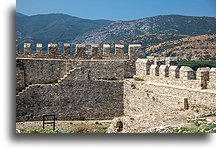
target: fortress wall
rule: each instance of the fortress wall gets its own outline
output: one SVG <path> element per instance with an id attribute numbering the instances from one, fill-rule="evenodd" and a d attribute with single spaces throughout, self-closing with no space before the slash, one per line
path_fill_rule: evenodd
<path id="1" fill-rule="evenodd" d="M 125 61 L 123 60 L 114 61 L 104 60 L 103 61 L 99 60 L 79 60 L 81 61 L 68 60 L 67 63 L 67 68 L 68 70 L 72 69 L 77 66 L 80 67 L 82 67 L 85 73 L 89 73 L 89 75 L 91 78 L 92 79 L 102 79 L 119 80 L 123 80 L 124 78 L 124 67 Z"/>
<path id="2" fill-rule="evenodd" d="M 136 73 L 135 61 L 129 60 L 128 60 L 124 62 L 124 77 L 127 78 L 132 78 Z"/>
<path id="3" fill-rule="evenodd" d="M 94 80 L 95 79 L 116 80 L 123 80 L 125 75 L 125 65 L 126 61 L 122 60 L 115 61 L 103 60 L 104 61 L 98 60 L 74 60 L 52 59 L 42 59 L 18 58 L 17 61 L 17 74 L 17 92 L 21 91 L 25 86 L 30 84 L 45 83 L 51 83 L 58 80 L 68 73 L 71 70 L 75 68 L 80 67 L 83 69 L 84 73 L 89 73 L 89 77 Z M 22 68 L 22 71 L 19 69 Z M 135 72 L 135 69 L 132 70 Z M 129 73 L 131 72 L 130 70 Z"/>
<path id="4" fill-rule="evenodd" d="M 17 59 L 17 63 L 22 63 L 23 71 L 24 69 L 24 79 L 26 84 L 39 83 L 49 82 L 57 80 L 62 77 L 66 74 L 66 62 L 67 61 L 58 59 L 59 60 L 51 59 Z"/>
<path id="5" fill-rule="evenodd" d="M 144 80 L 155 83 L 161 84 L 165 84 L 173 86 L 178 86 L 183 88 L 187 88 L 200 89 L 201 87 L 201 83 L 197 80 L 187 80 L 183 81 L 183 80 L 179 78 L 173 79 L 168 77 L 166 78 L 162 78 L 159 76 L 148 76 L 150 77 L 145 77 Z"/>
<path id="6" fill-rule="evenodd" d="M 124 85 L 124 113 L 128 115 L 143 115 L 150 112 L 151 113 L 159 113 L 157 114 L 169 113 L 175 111 L 183 111 L 189 109 L 188 111 L 194 112 L 197 111 L 201 112 L 204 111 L 210 111 L 214 112 L 215 110 L 215 92 L 211 91 L 198 90 L 175 87 L 166 85 L 135 81 L 131 80 L 125 80 Z"/>
<path id="7" fill-rule="evenodd" d="M 155 84 L 149 84 L 148 87 L 149 89 L 153 90 L 154 93 L 163 94 L 167 94 L 175 96 L 184 97 L 188 98 L 189 105 L 189 109 L 190 107 L 192 108 L 196 106 L 198 107 L 200 104 L 200 108 L 202 108 L 202 106 L 212 110 L 212 108 L 214 112 L 215 108 L 215 91 L 208 90 L 210 91 L 204 90 L 192 89 L 177 87 L 166 85 L 159 84 L 161 85 Z"/>
<path id="8" fill-rule="evenodd" d="M 40 43 L 36 43 L 36 53 L 32 54 L 32 48 L 33 48 L 31 43 L 25 43 L 23 44 L 24 50 L 24 54 L 20 54 L 19 51 L 18 43 L 16 41 L 16 56 L 19 58 L 41 58 L 54 59 L 52 58 L 59 59 L 68 59 L 87 60 L 91 59 L 112 60 L 120 60 L 118 59 L 125 60 L 131 60 L 135 61 L 138 57 L 142 55 L 142 51 L 141 46 L 140 44 L 135 44 L 129 45 L 128 49 L 128 53 L 124 53 L 124 45 L 115 45 L 115 52 L 114 54 L 110 53 L 110 45 L 108 44 L 104 44 L 101 48 L 99 44 L 92 44 L 90 50 L 87 50 L 87 48 L 85 44 L 76 44 L 75 54 L 70 53 L 70 48 L 71 44 L 66 43 L 63 45 L 64 49 L 64 53 L 60 54 L 61 53 L 57 53 L 58 47 L 59 49 L 58 44 L 49 44 L 47 45 L 47 49 L 48 53 L 46 54 L 42 54 L 42 46 L 44 46 Z"/>
<path id="9" fill-rule="evenodd" d="M 24 74 L 24 70 L 22 70 L 18 67 L 16 67 L 16 93 L 17 93 L 23 89 L 25 88 Z"/>
<path id="10" fill-rule="evenodd" d="M 216 88 L 216 68 L 211 68 L 209 72 L 209 80 L 208 87 L 213 90 L 215 90 Z"/>
<path id="11" fill-rule="evenodd" d="M 144 79 L 144 80 L 156 83 L 164 84 L 182 87 L 186 88 L 201 89 L 212 89 L 214 88 L 215 78 L 215 70 L 212 69 L 212 72 L 210 72 L 210 68 L 203 68 L 205 67 L 199 68 L 196 72 L 196 80 L 194 80 L 194 71 L 189 67 L 185 66 L 179 67 L 175 66 L 171 66 L 169 65 L 173 62 L 171 61 L 170 60 L 168 65 L 162 65 L 158 64 L 158 65 L 153 64 L 153 66 L 151 61 L 147 59 L 138 59 L 136 62 L 136 75 L 133 77 L 136 77 Z M 160 63 L 160 60 L 156 59 L 156 63 Z"/>
<path id="12" fill-rule="evenodd" d="M 180 111 L 184 110 L 184 100 L 188 98 L 172 95 L 161 93 L 156 93 L 150 89 L 149 89 L 147 84 L 142 82 L 135 82 L 130 80 L 130 82 L 126 80 L 124 84 L 124 112 L 126 115 L 130 115 L 132 116 L 137 115 L 142 116 L 148 113 L 166 114 L 175 111 Z M 157 89 L 154 90 L 157 91 Z"/>
<path id="13" fill-rule="evenodd" d="M 75 80 L 68 83 L 60 85 L 50 85 L 52 84 L 37 85 L 26 91 L 22 94 L 17 97 L 16 102 L 17 103 L 16 118 L 17 121 L 21 121 L 42 120 L 42 115 L 56 115 L 57 120 L 71 120 L 83 117 L 86 119 L 112 119 L 116 116 L 119 116 L 123 114 L 123 82 L 94 81 L 88 80 Z"/>

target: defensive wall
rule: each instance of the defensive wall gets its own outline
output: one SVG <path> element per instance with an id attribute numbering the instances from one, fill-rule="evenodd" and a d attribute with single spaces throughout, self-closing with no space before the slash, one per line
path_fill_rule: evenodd
<path id="1" fill-rule="evenodd" d="M 16 96 L 16 121 L 23 121 L 42 120 L 42 115 L 56 115 L 56 120 L 72 120 L 81 118 L 90 119 L 111 119 L 122 114 L 123 114 L 123 81 L 107 81 L 91 80 L 88 74 L 83 72 L 82 68 L 75 68 L 68 73 L 68 75 L 61 79 L 58 83 L 48 84 L 33 84 L 28 86 L 21 92 Z"/>
<path id="2" fill-rule="evenodd" d="M 128 46 L 128 51 L 129 52 L 125 53 L 125 45 L 115 44 L 114 48 L 114 53 L 111 52 L 111 46 L 108 44 L 98 45 L 100 44 L 93 44 L 89 45 L 81 44 L 76 44 L 75 50 L 75 54 L 71 52 L 72 44 L 67 43 L 63 45 L 63 53 L 58 52 L 60 47 L 58 44 L 48 44 L 46 48 L 45 49 L 46 53 L 42 53 L 44 49 L 42 44 L 41 43 L 37 43 L 34 48 L 31 43 L 24 43 L 23 46 L 23 52 L 25 53 L 22 53 L 18 43 L 16 43 L 16 54 L 17 58 L 36 58 L 57 59 L 66 59 L 87 60 L 91 59 L 106 60 L 117 60 L 121 59 L 130 60 L 135 60 L 140 56 L 142 55 L 142 49 L 141 44 L 132 44 Z M 33 49 L 37 50 L 35 51 L 35 53 Z M 86 48 L 89 47 L 90 45 L 90 48 Z"/>
<path id="3" fill-rule="evenodd" d="M 17 121 L 42 120 L 42 115 L 55 113 L 58 120 L 68 120 L 77 119 L 81 117 L 88 119 L 112 119 L 116 116 L 123 115 L 123 81 L 125 77 L 132 77 L 135 73 L 135 61 L 141 53 L 141 45 L 130 45 L 127 54 L 123 53 L 124 47 L 123 45 L 115 45 L 115 54 L 110 53 L 110 46 L 106 44 L 101 48 L 97 45 L 92 45 L 89 52 L 86 49 L 86 45 L 81 45 L 83 44 L 76 45 L 76 52 L 73 54 L 70 53 L 69 44 L 64 44 L 64 54 L 59 54 L 56 52 L 58 47 L 57 44 L 48 44 L 48 54 L 42 54 L 42 44 L 36 44 L 36 53 L 32 53 L 32 48 L 30 43 L 24 43 L 24 53 L 20 53 L 17 45 L 16 50 L 17 55 L 16 62 L 16 73 L 17 83 L 16 87 L 17 93 Z M 104 52 L 101 54 L 100 50 Z"/>
<path id="4" fill-rule="evenodd" d="M 20 53 L 20 51 L 17 42 L 16 47 L 16 51 L 17 61 L 16 66 L 17 88 L 16 86 L 17 93 L 30 84 L 39 83 L 44 83 L 49 82 L 56 81 L 61 78 L 70 70 L 77 66 L 82 67 L 87 71 L 91 71 L 90 75 L 96 79 L 119 79 L 123 80 L 125 76 L 126 77 L 133 77 L 135 74 L 135 62 L 138 57 L 142 55 L 141 45 L 137 44 L 129 45 L 128 49 L 128 53 L 124 53 L 124 45 L 115 45 L 115 53 L 110 53 L 110 44 L 104 44 L 102 47 L 97 44 L 92 44 L 90 50 L 87 50 L 86 45 L 82 44 L 77 44 L 76 49 L 74 54 L 70 52 L 70 44 L 64 44 L 64 53 L 60 54 L 57 52 L 58 48 L 58 44 L 48 44 L 47 48 L 49 53 L 43 54 L 42 49 L 42 44 L 36 44 L 36 53 L 33 53 L 33 48 L 30 43 L 23 43 L 24 53 Z"/>
<path id="5" fill-rule="evenodd" d="M 187 116 L 195 116 L 198 114 L 215 114 L 215 108 L 216 95 L 215 88 L 215 68 L 201 67 L 195 72 L 189 67 L 184 66 L 180 67 L 177 66 L 177 59 L 170 57 L 166 58 L 162 57 L 154 57 L 150 56 L 145 59 L 137 59 L 136 64 L 136 74 L 133 79 L 124 79 L 124 116 L 114 118 L 113 122 L 108 130 L 109 133 L 116 133 L 121 132 L 125 133 L 138 132 L 152 132 L 151 129 L 170 128 L 168 129 L 184 126 L 188 123 Z"/>
<path id="6" fill-rule="evenodd" d="M 57 44 L 52 44 L 48 45 L 49 54 L 41 54 L 42 48 L 38 49 L 36 53 L 32 54 L 31 49 L 31 44 L 27 43 L 24 46 L 24 54 L 20 54 L 17 47 L 17 58 L 16 73 L 17 83 L 16 87 L 17 93 L 16 99 L 17 103 L 17 121 L 42 120 L 42 115 L 55 113 L 58 120 L 70 120 L 84 117 L 87 119 L 112 119 L 123 114 L 133 116 L 137 115 L 142 116 L 148 113 L 153 114 L 156 116 L 174 112 L 215 112 L 215 68 L 200 68 L 195 72 L 189 67 L 184 66 L 180 67 L 176 66 L 179 59 L 172 57 L 154 57 L 150 56 L 145 59 L 138 59 L 142 52 L 141 45 L 130 45 L 128 49 L 128 53 L 123 52 L 123 45 L 116 45 L 114 54 L 110 53 L 110 46 L 106 44 L 101 47 L 98 45 L 92 45 L 90 51 L 86 51 L 86 46 L 81 44 L 76 46 L 76 51 L 73 55 L 69 52 L 68 45 L 65 45 L 65 54 L 57 54 Z M 145 81 L 136 81 L 132 78 L 142 78 Z"/>
<path id="7" fill-rule="evenodd" d="M 142 79 L 145 81 L 135 81 L 130 79 L 126 79 L 124 85 L 124 96 L 125 94 L 124 103 L 125 107 L 124 110 L 125 114 L 143 114 L 150 111 L 155 112 L 165 112 L 179 110 L 177 111 L 191 110 L 196 111 L 207 110 L 213 112 L 215 111 L 215 68 L 211 68 L 206 67 L 200 68 L 196 71 L 196 80 L 193 80 L 195 76 L 193 70 L 189 67 L 184 66 L 180 67 L 176 66 L 173 62 L 164 62 L 167 61 L 163 58 L 155 58 L 153 62 L 150 56 L 149 59 L 138 59 L 136 62 L 136 75 L 133 77 Z M 157 63 L 158 61 L 165 65 L 161 65 Z M 139 113 L 135 113 L 137 109 Z M 176 61 L 174 60 L 170 59 L 170 61 Z"/>

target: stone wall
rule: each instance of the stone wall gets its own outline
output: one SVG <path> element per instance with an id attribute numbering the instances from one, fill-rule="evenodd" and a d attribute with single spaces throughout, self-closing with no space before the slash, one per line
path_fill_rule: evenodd
<path id="1" fill-rule="evenodd" d="M 216 68 L 211 68 L 211 70 L 209 72 L 209 80 L 208 87 L 213 90 L 215 90 L 216 88 Z"/>
<path id="2" fill-rule="evenodd" d="M 211 68 L 213 69 L 211 71 L 210 68 L 199 68 L 196 72 L 196 80 L 194 76 L 194 71 L 189 67 L 186 66 L 178 67 L 170 64 L 175 63 L 171 61 L 170 60 L 168 65 L 161 65 L 161 61 L 157 58 L 156 61 L 153 65 L 149 59 L 138 59 L 136 62 L 136 73 L 135 77 L 141 78 L 147 81 L 164 84 L 182 87 L 188 88 L 201 89 L 214 89 L 215 83 L 215 68 Z M 159 63 L 157 66 L 155 63 Z"/>
<path id="3" fill-rule="evenodd" d="M 25 86 L 32 84 L 38 84 L 51 83 L 61 79 L 62 78 L 71 70 L 77 67 L 82 67 L 85 73 L 89 73 L 89 77 L 92 79 L 116 80 L 122 80 L 124 79 L 125 71 L 125 61 L 123 60 L 111 60 L 113 61 L 107 60 L 86 60 L 54 59 L 45 59 L 33 58 L 35 59 L 29 58 L 18 58 L 17 61 L 17 67 L 20 69 L 17 69 L 17 91 L 19 91 Z M 133 69 L 134 74 L 135 73 L 135 69 Z M 21 66 L 22 70 L 21 72 L 20 68 Z"/>
<path id="4" fill-rule="evenodd" d="M 16 93 L 17 93 L 23 89 L 25 88 L 24 74 L 24 70 L 22 70 L 18 67 L 16 67 Z"/>
<path id="5" fill-rule="evenodd" d="M 19 51 L 19 47 L 17 41 L 16 43 L 16 56 L 19 58 L 37 58 L 54 59 L 52 58 L 59 59 L 66 59 L 87 60 L 93 59 L 110 60 L 131 60 L 135 61 L 136 59 L 142 55 L 142 51 L 141 46 L 142 45 L 138 44 L 129 45 L 128 51 L 130 51 L 128 53 L 124 53 L 124 45 L 115 45 L 115 53 L 111 53 L 110 50 L 110 45 L 106 44 L 104 44 L 102 48 L 99 44 L 92 44 L 90 49 L 87 49 L 87 45 L 83 44 L 77 44 L 75 49 L 75 53 L 70 53 L 70 47 L 71 45 L 67 43 L 62 47 L 64 47 L 63 51 L 65 52 L 63 53 L 58 53 L 58 44 L 49 44 L 47 45 L 47 49 L 48 53 L 44 54 L 42 52 L 42 46 L 44 46 L 40 43 L 36 43 L 36 53 L 31 52 L 33 47 L 32 47 L 31 43 L 24 43 L 23 45 L 24 49 L 24 53 L 22 55 Z"/>
<path id="6" fill-rule="evenodd" d="M 150 112 L 151 113 L 155 113 L 159 114 L 168 113 L 175 111 L 178 111 L 191 110 L 191 112 L 195 112 L 197 111 L 201 112 L 208 111 L 214 112 L 215 110 L 215 92 L 211 91 L 198 90 L 185 88 L 175 87 L 163 84 L 154 83 L 148 82 L 141 82 L 127 79 L 124 83 L 124 113 L 131 116 L 136 115 L 143 115 Z"/>
<path id="7" fill-rule="evenodd" d="M 85 72 L 89 73 L 89 76 L 93 79 L 97 79 L 114 80 L 123 80 L 124 78 L 124 74 L 125 70 L 124 67 L 125 61 L 123 60 L 86 60 L 82 60 L 76 61 L 72 60 L 68 60 L 67 63 L 67 68 L 68 70 L 72 69 L 76 67 L 82 67 Z"/>
<path id="8" fill-rule="evenodd" d="M 57 120 L 69 120 L 78 119 L 82 117 L 86 119 L 112 119 L 116 116 L 119 116 L 123 114 L 123 82 L 119 81 L 109 81 L 89 80 L 88 74 L 84 73 L 81 68 L 77 68 L 72 70 L 68 76 L 63 79 L 60 83 L 52 84 L 34 84 L 29 88 L 21 93 L 17 94 L 16 101 L 17 104 L 16 109 L 16 120 L 21 121 L 42 120 L 42 115 L 56 115 Z"/>
<path id="9" fill-rule="evenodd" d="M 66 73 L 66 62 L 65 60 L 55 59 L 16 59 L 17 63 L 21 64 L 23 68 L 24 74 L 24 80 L 26 85 L 32 84 L 35 83 L 43 83 L 55 81 L 59 79 L 65 75 Z"/>

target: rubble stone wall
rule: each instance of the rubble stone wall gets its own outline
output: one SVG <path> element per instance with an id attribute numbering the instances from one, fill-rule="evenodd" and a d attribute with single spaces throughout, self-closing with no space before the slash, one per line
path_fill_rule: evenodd
<path id="1" fill-rule="evenodd" d="M 152 64 L 150 60 L 146 59 L 138 59 L 136 62 L 136 74 L 134 77 L 142 78 L 146 81 L 176 86 L 188 88 L 199 89 L 214 89 L 215 87 L 215 72 L 216 74 L 215 68 L 211 68 L 205 67 L 200 68 L 195 72 L 190 67 L 184 66 L 180 67 L 167 65 L 158 65 Z M 194 72 L 196 73 L 195 77 Z"/>
<path id="2" fill-rule="evenodd" d="M 17 59 L 17 63 L 22 63 L 23 71 L 24 69 L 24 80 L 27 85 L 35 83 L 43 83 L 55 81 L 59 79 L 65 75 L 66 73 L 66 62 L 65 60 L 47 59 Z"/>
<path id="3" fill-rule="evenodd" d="M 104 61 L 98 60 L 82 60 L 76 61 L 72 60 L 68 60 L 67 63 L 67 70 L 74 69 L 72 68 L 78 67 L 82 67 L 84 71 L 84 72 L 88 72 L 90 77 L 93 79 L 99 79 L 116 80 L 123 80 L 124 78 L 124 71 L 125 73 L 124 67 L 125 61 L 123 60 L 102 60 Z"/>
<path id="4" fill-rule="evenodd" d="M 67 83 L 63 83 L 59 85 L 45 84 L 35 85 L 23 93 L 17 96 L 16 101 L 16 121 L 25 121 L 42 120 L 42 115 L 56 115 L 56 120 L 70 120 L 82 118 L 89 119 L 112 119 L 123 114 L 123 82 L 96 81 L 88 80 L 74 80 Z"/>
<path id="5" fill-rule="evenodd" d="M 22 70 L 18 67 L 16 67 L 16 93 L 17 93 L 23 89 L 25 88 L 24 75 L 24 70 Z"/>
<path id="6" fill-rule="evenodd" d="M 127 79 L 129 80 L 125 80 L 124 85 L 124 113 L 130 115 L 143 115 L 148 112 L 152 112 L 153 113 L 157 112 L 159 114 L 168 112 L 177 111 L 191 110 L 192 112 L 197 110 L 201 111 L 201 110 L 205 111 L 205 110 L 214 112 L 215 110 L 215 92 L 211 91 L 202 90 L 194 89 L 189 89 L 177 87 L 161 84 L 146 82 L 142 82 L 131 80 Z"/>

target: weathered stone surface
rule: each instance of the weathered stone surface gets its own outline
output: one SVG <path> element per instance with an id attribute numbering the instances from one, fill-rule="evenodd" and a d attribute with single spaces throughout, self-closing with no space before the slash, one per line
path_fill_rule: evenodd
<path id="1" fill-rule="evenodd" d="M 166 77 L 170 76 L 169 75 L 169 66 L 167 65 L 161 65 L 159 68 L 159 76 L 163 78 Z"/>
<path id="2" fill-rule="evenodd" d="M 116 44 L 115 47 L 115 55 L 120 58 L 121 57 L 124 55 L 124 45 L 120 45 Z"/>
<path id="3" fill-rule="evenodd" d="M 150 75 L 150 68 L 151 64 L 149 60 L 147 59 L 137 59 L 136 62 L 136 76 L 134 77 L 143 78 L 147 75 Z"/>
<path id="4" fill-rule="evenodd" d="M 209 72 L 209 79 L 210 79 L 208 84 L 208 88 L 215 90 L 216 86 L 216 68 L 212 67 Z"/>
<path id="5" fill-rule="evenodd" d="M 130 44 L 128 47 L 128 52 L 130 61 L 131 60 L 135 60 L 136 61 L 141 55 L 142 57 L 142 51 L 141 44 Z"/>
<path id="6" fill-rule="evenodd" d="M 191 67 L 186 66 L 182 66 L 180 69 L 180 78 L 184 80 L 192 80 L 194 78 L 193 69 L 189 68 Z"/>
<path id="7" fill-rule="evenodd" d="M 17 121 L 42 120 L 43 115 L 55 114 L 58 121 L 59 120 L 68 120 L 77 119 L 83 117 L 86 119 L 111 119 L 122 114 L 123 114 L 123 82 L 96 81 L 92 80 L 88 80 L 88 76 L 80 71 L 82 69 L 78 69 L 73 72 L 64 80 L 60 83 L 56 85 L 52 84 L 47 84 L 33 85 L 31 89 L 29 89 L 18 95 L 16 101 L 17 105 L 16 116 Z"/>
<path id="8" fill-rule="evenodd" d="M 179 78 L 179 67 L 177 66 L 170 66 L 169 69 L 169 77 L 173 79 Z"/>
<path id="9" fill-rule="evenodd" d="M 171 58 L 155 57 L 148 57 L 148 59 L 138 59 L 134 58 L 130 59 L 130 55 L 122 53 L 123 49 L 122 45 L 116 45 L 119 54 L 104 54 L 99 60 L 91 57 L 98 57 L 98 45 L 92 45 L 92 50 L 95 54 L 87 55 L 85 51 L 85 45 L 76 45 L 77 50 L 75 55 L 70 55 L 67 50 L 67 55 L 59 56 L 54 53 L 54 56 L 46 55 L 36 55 L 32 59 L 32 54 L 17 58 L 16 74 L 17 82 L 17 92 L 19 92 L 16 97 L 17 106 L 17 121 L 41 120 L 43 115 L 48 114 L 55 114 L 58 120 L 70 120 L 82 117 L 89 119 L 112 119 L 123 114 L 128 115 L 124 117 L 115 118 L 108 132 L 153 132 L 162 131 L 166 132 L 170 129 L 183 125 L 187 119 L 187 115 L 196 112 L 215 112 L 215 68 L 199 68 L 196 73 L 197 79 L 194 81 L 194 74 L 192 69 L 184 66 L 180 68 L 176 66 L 169 66 L 171 61 L 176 61 Z M 133 76 L 144 79 L 144 81 L 136 81 L 132 79 L 123 80 L 126 78 L 132 78 Z M 130 48 L 136 48 L 140 51 L 140 46 L 131 45 Z M 58 46 L 48 46 L 55 49 Z M 110 48 L 104 44 L 104 48 Z M 70 47 L 65 44 L 65 48 Z M 27 44 L 26 47 L 31 47 Z"/>
<path id="10" fill-rule="evenodd" d="M 159 66 L 157 65 L 151 65 L 150 70 L 150 75 L 155 76 L 159 76 Z"/>

